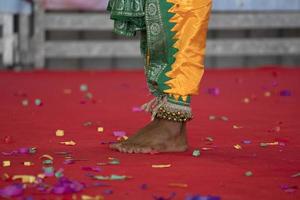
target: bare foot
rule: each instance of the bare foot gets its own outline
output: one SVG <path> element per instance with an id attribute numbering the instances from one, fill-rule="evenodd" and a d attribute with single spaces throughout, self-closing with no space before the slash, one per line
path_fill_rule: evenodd
<path id="1" fill-rule="evenodd" d="M 152 122 L 132 136 L 127 140 L 111 145 L 110 148 L 126 153 L 149 153 L 154 151 L 157 152 L 181 152 L 186 151 L 188 147 L 187 143 L 186 130 L 186 123 L 179 123 L 160 119 L 156 119 Z"/>

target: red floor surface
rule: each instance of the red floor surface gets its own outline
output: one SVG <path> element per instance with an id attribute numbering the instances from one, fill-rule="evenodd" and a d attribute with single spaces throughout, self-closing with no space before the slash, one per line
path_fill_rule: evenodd
<path id="1" fill-rule="evenodd" d="M 151 200 L 155 196 L 167 198 L 172 192 L 176 193 L 175 199 L 185 199 L 187 194 L 195 194 L 220 196 L 224 200 L 277 200 L 300 199 L 300 176 L 290 177 L 300 172 L 300 106 L 300 69 L 265 68 L 252 70 L 207 70 L 201 85 L 200 95 L 193 98 L 192 104 L 195 117 L 188 127 L 190 148 L 188 152 L 172 154 L 142 155 L 128 155 L 109 150 L 106 144 L 100 142 L 116 141 L 113 131 L 122 130 L 129 135 L 149 121 L 149 115 L 142 112 L 133 112 L 132 108 L 151 99 L 146 88 L 143 71 L 127 72 L 23 72 L 19 73 L 7 72 L 0 72 L 0 89 L 1 93 L 0 108 L 0 152 L 10 152 L 21 147 L 37 147 L 37 153 L 30 155 L 17 155 L 5 156 L 1 153 L 1 161 L 11 160 L 11 167 L 0 167 L 1 177 L 5 172 L 9 175 L 36 175 L 42 172 L 41 155 L 46 154 L 53 156 L 55 169 L 64 168 L 64 176 L 72 180 L 77 180 L 88 185 L 98 182 L 85 175 L 88 173 L 98 175 L 109 175 L 114 174 L 132 176 L 132 178 L 124 181 L 102 181 L 110 186 L 89 187 L 76 194 L 79 200 L 83 194 L 92 195 L 102 195 L 105 199 L 124 200 Z M 22 197 L 31 197 L 35 199 L 71 199 L 73 195 L 62 195 L 44 194 L 29 184 Z M 107 162 L 110 156 L 121 160 L 119 165 L 101 166 L 102 172 L 86 172 L 80 167 L 93 166 L 100 162 Z M 64 158 L 54 152 L 70 151 L 75 159 L 86 159 L 69 165 L 63 164 Z M 88 90 L 93 96 L 92 100 L 85 100 L 86 93 L 79 90 L 81 84 L 88 84 Z M 205 147 L 211 147 L 211 150 L 201 150 L 201 157 L 192 157 L 192 151 Z M 169 168 L 157 169 L 151 168 L 152 164 L 172 164 Z M 170 182 L 188 184 L 187 188 L 169 187 Z M 60 141 L 75 140 L 76 146 L 67 146 L 60 144 Z M 220 94 L 215 96 L 206 92 L 210 88 L 219 88 Z M 54 134 L 57 129 L 64 129 L 65 137 L 58 137 Z M 10 185 L 12 181 L 1 179 L 1 188 Z M 39 97 L 44 105 L 37 107 L 33 101 Z M 53 177 L 43 180 L 51 185 L 57 180 Z M 279 144 L 265 147 L 260 146 L 260 142 Z M 30 161 L 35 165 L 26 167 L 21 162 Z M 97 133 L 97 126 L 104 127 L 104 133 Z M 9 135 L 13 141 L 6 143 L 3 139 Z M 29 106 L 21 106 L 24 99 L 29 101 Z M 206 141 L 206 137 L 213 137 L 211 145 Z M 249 177 L 244 174 L 249 170 L 254 174 Z M 234 149 L 235 144 L 241 145 L 243 149 Z M 92 122 L 92 126 L 84 126 L 84 122 Z M 244 140 L 250 140 L 252 144 L 243 144 Z M 228 117 L 228 121 L 219 119 L 222 116 Z M 147 185 L 146 189 L 140 189 L 143 184 Z M 248 98 L 249 103 L 245 103 L 244 98 Z M 211 116 L 218 116 L 214 121 Z"/>

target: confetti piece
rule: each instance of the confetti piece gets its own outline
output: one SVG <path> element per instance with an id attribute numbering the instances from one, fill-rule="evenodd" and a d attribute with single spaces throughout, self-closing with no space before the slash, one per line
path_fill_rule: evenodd
<path id="1" fill-rule="evenodd" d="M 7 156 L 17 155 L 32 154 L 36 153 L 36 148 L 34 147 L 24 147 L 20 148 L 16 150 L 9 152 L 2 152 L 2 155 Z"/>
<path id="2" fill-rule="evenodd" d="M 132 108 L 132 112 L 142 112 L 144 110 L 140 107 L 137 106 L 133 107 Z"/>
<path id="3" fill-rule="evenodd" d="M 23 185 L 21 184 L 12 184 L 14 185 L 10 185 L 5 187 L 1 189 L 0 190 L 0 197 L 7 198 L 15 197 L 18 196 L 22 195 L 24 188 L 23 190 Z"/>
<path id="4" fill-rule="evenodd" d="M 242 146 L 238 144 L 237 144 L 233 146 L 235 147 L 234 148 L 238 150 L 242 149 Z"/>
<path id="5" fill-rule="evenodd" d="M 113 194 L 113 190 L 109 189 L 105 189 L 103 192 L 104 195 L 109 195 Z"/>
<path id="6" fill-rule="evenodd" d="M 291 91 L 289 90 L 281 90 L 280 92 L 280 96 L 282 96 L 287 97 L 292 95 Z"/>
<path id="7" fill-rule="evenodd" d="M 35 163 L 28 161 L 23 162 L 23 165 L 26 166 L 33 166 L 34 164 Z"/>
<path id="8" fill-rule="evenodd" d="M 140 189 L 145 190 L 147 190 L 148 189 L 148 185 L 146 184 L 142 184 L 140 187 Z"/>
<path id="9" fill-rule="evenodd" d="M 1 180 L 5 181 L 9 181 L 10 179 L 10 178 L 9 174 L 5 173 L 1 176 Z"/>
<path id="10" fill-rule="evenodd" d="M 113 135 L 117 137 L 121 137 L 126 136 L 126 132 L 124 131 L 113 131 Z"/>
<path id="11" fill-rule="evenodd" d="M 281 185 L 281 188 L 284 192 L 291 193 L 295 192 L 298 188 L 298 186 L 294 185 L 296 186 L 291 186 L 284 184 L 285 185 Z"/>
<path id="12" fill-rule="evenodd" d="M 270 143 L 260 143 L 261 148 L 262 147 L 273 146 L 279 145 L 279 142 L 272 142 Z"/>
<path id="13" fill-rule="evenodd" d="M 118 136 L 117 141 L 124 141 L 128 139 L 128 137 L 126 136 L 121 136 L 123 137 L 119 137 Z"/>
<path id="14" fill-rule="evenodd" d="M 93 196 L 85 195 L 81 195 L 81 200 L 104 200 L 104 197 L 100 195 Z"/>
<path id="15" fill-rule="evenodd" d="M 41 99 L 35 99 L 34 103 L 35 103 L 36 106 L 42 106 L 43 103 L 42 103 Z"/>
<path id="16" fill-rule="evenodd" d="M 77 144 L 75 142 L 71 140 L 71 141 L 60 142 L 60 144 L 63 144 L 69 146 L 73 146 Z"/>
<path id="17" fill-rule="evenodd" d="M 291 176 L 293 178 L 300 177 L 300 172 L 297 173 Z"/>
<path id="18" fill-rule="evenodd" d="M 93 94 L 89 92 L 85 94 L 85 98 L 89 100 L 91 100 L 93 98 Z"/>
<path id="19" fill-rule="evenodd" d="M 62 168 L 60 168 L 60 169 L 56 171 L 54 175 L 55 175 L 56 179 L 57 178 L 63 177 L 63 173 L 64 169 Z"/>
<path id="20" fill-rule="evenodd" d="M 114 175 L 114 174 L 110 176 L 90 176 L 93 178 L 99 180 L 125 180 L 131 178 L 131 177 L 123 175 Z"/>
<path id="21" fill-rule="evenodd" d="M 94 124 L 92 122 L 88 121 L 86 122 L 85 123 L 84 121 L 83 126 L 87 127 L 88 126 L 92 126 Z"/>
<path id="22" fill-rule="evenodd" d="M 243 140 L 242 143 L 246 144 L 250 144 L 253 143 L 249 140 Z"/>
<path id="23" fill-rule="evenodd" d="M 242 126 L 234 125 L 233 124 L 233 129 L 239 129 L 244 128 Z"/>
<path id="24" fill-rule="evenodd" d="M 2 166 L 5 167 L 10 167 L 11 165 L 11 161 L 7 160 L 3 160 L 5 161 L 2 161 Z"/>
<path id="25" fill-rule="evenodd" d="M 97 165 L 104 166 L 105 165 L 109 165 L 107 164 L 112 165 L 119 165 L 120 163 L 120 161 L 119 160 L 115 158 L 110 157 L 108 158 L 110 161 L 106 163 L 97 163 Z"/>
<path id="26" fill-rule="evenodd" d="M 69 165 L 70 164 L 74 164 L 75 162 L 75 160 L 73 159 L 67 159 L 62 163 Z"/>
<path id="27" fill-rule="evenodd" d="M 152 168 L 167 168 L 171 167 L 171 164 L 161 164 L 157 165 L 152 165 Z"/>
<path id="28" fill-rule="evenodd" d="M 49 176 L 54 176 L 54 168 L 51 166 L 47 166 L 49 167 L 43 167 L 43 171 L 45 175 L 46 176 L 51 177 Z"/>
<path id="29" fill-rule="evenodd" d="M 220 95 L 220 89 L 218 88 L 208 88 L 207 91 L 208 94 L 213 96 L 217 96 Z"/>
<path id="30" fill-rule="evenodd" d="M 41 158 L 38 159 L 46 159 L 53 160 L 55 159 L 51 156 L 47 154 L 45 154 L 39 157 Z"/>
<path id="31" fill-rule="evenodd" d="M 12 178 L 12 180 L 21 180 L 23 184 L 24 183 L 34 183 L 36 181 L 36 177 L 31 175 L 14 175 Z"/>
<path id="32" fill-rule="evenodd" d="M 52 165 L 53 164 L 53 160 L 48 159 L 46 160 L 45 160 L 41 163 L 44 165 Z"/>
<path id="33" fill-rule="evenodd" d="M 171 200 L 177 195 L 175 194 L 177 193 L 173 192 L 169 195 L 169 197 L 158 196 L 154 196 L 152 197 L 156 200 Z"/>
<path id="34" fill-rule="evenodd" d="M 120 163 L 120 161 L 118 160 L 113 160 L 107 163 L 110 163 L 108 164 L 115 165 L 119 165 Z"/>
<path id="35" fill-rule="evenodd" d="M 217 117 L 213 115 L 210 115 L 209 118 L 209 120 L 216 120 Z"/>
<path id="36" fill-rule="evenodd" d="M 84 92 L 88 91 L 88 85 L 86 84 L 81 84 L 80 87 L 80 91 Z"/>
<path id="37" fill-rule="evenodd" d="M 214 148 L 202 147 L 201 150 L 205 151 L 212 150 Z"/>
<path id="38" fill-rule="evenodd" d="M 102 127 L 98 127 L 97 130 L 99 133 L 103 133 L 104 132 L 104 128 Z"/>
<path id="39" fill-rule="evenodd" d="M 229 119 L 229 118 L 225 116 L 221 116 L 221 120 L 226 121 L 230 120 Z"/>
<path id="40" fill-rule="evenodd" d="M 244 98 L 242 101 L 243 103 L 248 104 L 250 103 L 250 99 L 248 98 Z"/>
<path id="41" fill-rule="evenodd" d="M 72 181 L 65 177 L 62 177 L 58 179 L 58 183 L 51 189 L 51 192 L 55 194 L 68 194 L 72 193 L 79 192 L 85 188 L 85 185 L 77 181 Z"/>
<path id="42" fill-rule="evenodd" d="M 266 97 L 270 97 L 272 94 L 272 93 L 268 91 L 264 93 L 265 98 Z"/>
<path id="43" fill-rule="evenodd" d="M 196 149 L 198 150 L 194 150 L 192 154 L 194 157 L 199 157 L 201 153 L 200 154 L 200 150 Z"/>
<path id="44" fill-rule="evenodd" d="M 209 196 L 211 195 L 207 196 L 195 195 L 190 195 L 186 197 L 185 200 L 221 200 L 221 197 L 215 196 Z"/>
<path id="45" fill-rule="evenodd" d="M 25 100 L 22 100 L 21 104 L 23 104 L 21 105 L 25 107 L 29 105 L 29 101 L 27 99 L 23 99 Z"/>
<path id="46" fill-rule="evenodd" d="M 253 174 L 251 171 L 247 171 L 246 173 L 245 171 L 245 176 L 249 177 L 254 175 Z"/>
<path id="47" fill-rule="evenodd" d="M 87 167 L 81 167 L 81 169 L 87 171 L 100 172 L 101 170 L 101 168 L 99 167 L 91 167 L 85 166 Z"/>
<path id="48" fill-rule="evenodd" d="M 209 142 L 213 142 L 214 141 L 213 137 L 208 136 L 208 137 L 205 138 L 205 140 Z"/>
<path id="49" fill-rule="evenodd" d="M 188 187 L 188 184 L 180 183 L 172 183 L 168 184 L 169 187 L 173 187 L 186 188 Z"/>
<path id="50" fill-rule="evenodd" d="M 60 137 L 64 136 L 64 130 L 62 130 L 58 129 L 57 131 L 56 129 L 56 136 Z"/>

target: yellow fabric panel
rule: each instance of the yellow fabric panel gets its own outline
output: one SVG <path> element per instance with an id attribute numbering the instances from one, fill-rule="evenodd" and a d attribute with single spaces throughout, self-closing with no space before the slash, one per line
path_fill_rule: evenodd
<path id="1" fill-rule="evenodd" d="M 185 97 L 188 95 L 198 94 L 198 88 L 204 72 L 204 62 L 208 22 L 211 10 L 211 0 L 166 0 L 175 5 L 168 12 L 176 14 L 171 18 L 170 22 L 175 23 L 175 27 L 171 31 L 176 32 L 175 37 L 176 42 L 173 47 L 178 49 L 178 52 L 174 55 L 175 61 L 172 66 L 172 70 L 165 74 L 172 79 L 166 82 L 170 89 L 163 91 L 177 97 L 178 95 Z"/>

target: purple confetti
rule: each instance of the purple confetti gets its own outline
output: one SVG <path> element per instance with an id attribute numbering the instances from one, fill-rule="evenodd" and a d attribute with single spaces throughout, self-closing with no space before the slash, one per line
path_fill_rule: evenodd
<path id="1" fill-rule="evenodd" d="M 208 88 L 207 91 L 207 93 L 213 96 L 217 96 L 220 95 L 220 89 L 218 88 Z"/>
<path id="2" fill-rule="evenodd" d="M 253 143 L 249 140 L 244 140 L 243 143 L 246 144 L 250 144 Z"/>
<path id="3" fill-rule="evenodd" d="M 24 147 L 20 148 L 16 150 L 14 150 L 10 152 L 2 152 L 2 155 L 7 156 L 17 155 L 24 154 L 34 154 L 36 151 L 36 149 L 32 147 Z"/>
<path id="4" fill-rule="evenodd" d="M 292 94 L 290 90 L 281 90 L 280 92 L 280 96 L 286 96 L 284 97 L 288 96 L 291 96 Z"/>
<path id="5" fill-rule="evenodd" d="M 176 193 L 174 192 L 172 192 L 169 197 L 158 196 L 154 196 L 152 197 L 156 200 L 172 200 L 176 195 Z"/>
<path id="6" fill-rule="evenodd" d="M 105 189 L 103 192 L 104 195 L 109 195 L 113 194 L 113 190 L 109 189 Z"/>
<path id="7" fill-rule="evenodd" d="M 117 137 L 122 137 L 126 135 L 126 132 L 124 131 L 113 131 L 113 135 Z"/>
<path id="8" fill-rule="evenodd" d="M 85 185 L 77 181 L 72 181 L 66 178 L 67 177 L 61 177 L 63 178 L 59 178 L 58 183 L 52 188 L 51 192 L 55 194 L 66 194 L 75 193 L 80 191 L 84 189 L 85 187 Z"/>
<path id="9" fill-rule="evenodd" d="M 14 197 L 18 196 L 22 194 L 24 189 L 23 190 L 23 185 L 21 184 L 15 184 L 7 186 L 2 189 L 0 189 L 0 196 L 4 198 L 7 198 Z"/>
<path id="10" fill-rule="evenodd" d="M 221 198 L 217 196 L 207 196 L 193 195 L 189 195 L 191 196 L 187 196 L 185 200 L 221 200 Z"/>

